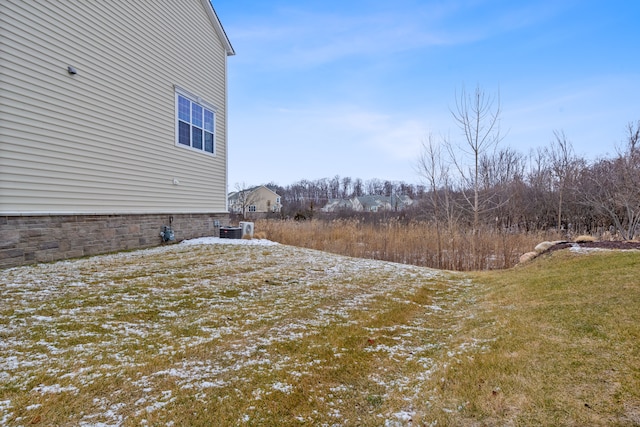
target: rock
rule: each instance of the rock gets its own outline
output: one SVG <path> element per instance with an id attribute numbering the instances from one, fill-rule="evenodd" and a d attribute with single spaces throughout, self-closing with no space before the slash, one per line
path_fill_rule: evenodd
<path id="1" fill-rule="evenodd" d="M 538 256 L 538 252 L 528 252 L 520 256 L 519 261 L 521 263 L 525 263 L 537 257 Z"/>
<path id="2" fill-rule="evenodd" d="M 540 243 L 534 248 L 535 252 L 540 253 L 541 253 L 547 250 L 556 244 L 555 242 L 554 242 L 545 241 Z"/>

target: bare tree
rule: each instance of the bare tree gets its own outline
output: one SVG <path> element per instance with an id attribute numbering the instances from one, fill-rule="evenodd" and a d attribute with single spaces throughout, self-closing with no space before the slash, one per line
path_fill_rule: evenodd
<path id="1" fill-rule="evenodd" d="M 510 226 L 513 218 L 517 215 L 513 206 L 509 206 L 512 199 L 518 198 L 516 188 L 522 189 L 520 185 L 523 181 L 525 166 L 525 160 L 523 156 L 509 147 L 496 150 L 492 155 L 486 154 L 481 157 L 480 166 L 481 189 L 484 194 L 492 194 L 485 202 L 485 210 L 495 210 L 495 224 L 504 227 Z"/>
<path id="2" fill-rule="evenodd" d="M 554 138 L 551 143 L 550 147 L 545 150 L 545 154 L 549 162 L 552 175 L 554 188 L 557 195 L 557 220 L 556 222 L 557 230 L 561 230 L 562 226 L 563 205 L 569 181 L 576 175 L 579 169 L 580 159 L 575 155 L 573 147 L 563 131 L 553 130 Z"/>
<path id="3" fill-rule="evenodd" d="M 640 120 L 636 124 L 630 123 L 627 128 L 628 133 L 626 150 L 619 150 L 617 158 L 600 160 L 585 171 L 583 201 L 597 212 L 605 214 L 612 222 L 614 226 L 623 239 L 632 240 L 640 226 L 640 151 Z"/>
<path id="4" fill-rule="evenodd" d="M 352 181 L 350 177 L 345 177 L 343 178 L 342 179 L 342 193 L 341 197 L 344 198 L 349 198 L 352 192 Z"/>
<path id="5" fill-rule="evenodd" d="M 539 148 L 536 150 L 532 150 L 529 156 L 529 168 L 526 176 L 527 188 L 527 194 L 521 209 L 527 216 L 525 223 L 527 229 L 546 229 L 553 220 L 553 215 L 550 209 L 554 202 L 551 197 L 553 179 L 545 149 Z"/>
<path id="6" fill-rule="evenodd" d="M 367 180 L 364 185 L 366 194 L 371 195 L 383 195 L 384 191 L 383 187 L 383 183 L 380 179 L 374 178 Z"/>
<path id="7" fill-rule="evenodd" d="M 394 194 L 394 186 L 392 182 L 387 180 L 385 180 L 383 185 L 384 193 L 385 196 L 390 197 Z"/>
<path id="8" fill-rule="evenodd" d="M 634 124 L 633 122 L 629 122 L 626 127 L 628 135 L 627 140 L 627 149 L 629 153 L 637 154 L 640 149 L 640 119 Z"/>
<path id="9" fill-rule="evenodd" d="M 243 219 L 246 219 L 247 214 L 249 206 L 257 204 L 256 196 L 251 193 L 254 188 L 248 187 L 246 183 L 242 182 L 243 183 L 236 183 L 235 186 L 237 196 L 236 200 L 237 200 L 236 204 L 239 209 Z"/>
<path id="10" fill-rule="evenodd" d="M 416 171 L 420 177 L 424 180 L 429 189 L 429 201 L 433 210 L 433 220 L 436 227 L 437 251 L 438 251 L 437 268 L 442 267 L 442 236 L 440 222 L 440 208 L 442 204 L 440 198 L 440 190 L 448 191 L 448 181 L 449 167 L 443 160 L 439 144 L 433 140 L 433 135 L 430 133 L 426 140 L 422 141 L 422 149 L 415 166 Z"/>
<path id="11" fill-rule="evenodd" d="M 364 195 L 364 185 L 362 179 L 358 178 L 356 178 L 353 182 L 353 197 L 360 197 Z"/>
<path id="12" fill-rule="evenodd" d="M 476 234 L 478 230 L 480 213 L 489 208 L 487 203 L 492 196 L 489 194 L 481 195 L 481 174 L 480 161 L 483 156 L 492 154 L 501 140 L 499 121 L 501 109 L 499 96 L 493 96 L 486 94 L 479 86 L 471 93 L 467 92 L 463 87 L 459 96 L 456 96 L 456 107 L 450 111 L 462 133 L 463 142 L 455 143 L 446 138 L 445 144 L 453 162 L 457 168 L 462 180 L 461 190 L 469 208 L 473 214 L 473 233 Z M 469 195 L 468 191 L 473 191 L 473 196 Z"/>
<path id="13" fill-rule="evenodd" d="M 329 193 L 329 198 L 334 199 L 336 199 L 340 197 L 340 179 L 339 175 L 336 175 L 335 177 L 331 179 L 329 184 L 330 186 L 329 190 L 330 194 Z"/>

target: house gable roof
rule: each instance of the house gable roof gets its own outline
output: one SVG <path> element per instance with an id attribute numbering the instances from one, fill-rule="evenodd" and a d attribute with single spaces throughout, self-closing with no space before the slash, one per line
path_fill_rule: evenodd
<path id="1" fill-rule="evenodd" d="M 236 54 L 218 17 L 212 4 L 210 0 L 201 0 L 209 18 L 225 49 L 227 56 L 232 56 Z"/>
<path id="2" fill-rule="evenodd" d="M 239 198 L 241 193 L 244 192 L 247 194 L 251 194 L 263 188 L 271 193 L 276 197 L 280 197 L 280 195 L 275 192 L 267 187 L 263 185 L 258 185 L 260 186 L 256 186 L 248 188 L 244 190 L 231 192 L 228 194 L 228 198 L 230 201 L 235 200 Z"/>
<path id="3" fill-rule="evenodd" d="M 263 185 L 259 186 L 254 189 L 257 190 L 261 188 L 264 188 L 275 195 L 275 196 L 280 197 L 276 192 Z"/>

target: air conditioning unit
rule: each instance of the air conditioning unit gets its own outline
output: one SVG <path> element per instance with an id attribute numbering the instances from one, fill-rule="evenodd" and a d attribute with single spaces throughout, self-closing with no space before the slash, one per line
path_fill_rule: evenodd
<path id="1" fill-rule="evenodd" d="M 219 234 L 220 238 L 233 239 L 241 239 L 242 235 L 242 228 L 240 227 L 221 227 L 219 230 Z"/>
<path id="2" fill-rule="evenodd" d="M 239 225 L 242 230 L 242 237 L 248 236 L 253 239 L 254 229 L 254 223 L 252 222 L 240 222 Z"/>

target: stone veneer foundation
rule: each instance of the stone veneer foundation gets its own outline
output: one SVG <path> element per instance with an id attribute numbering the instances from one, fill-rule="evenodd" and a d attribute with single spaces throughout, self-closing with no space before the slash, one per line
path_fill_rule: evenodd
<path id="1" fill-rule="evenodd" d="M 163 226 L 171 225 L 174 232 L 176 242 L 186 239 L 208 236 L 218 236 L 219 230 L 216 224 L 223 226 L 229 224 L 229 214 L 141 214 L 113 215 L 66 215 L 0 216 L 0 268 L 66 259 L 119 251 L 151 247 L 163 244 L 160 234 Z"/>

